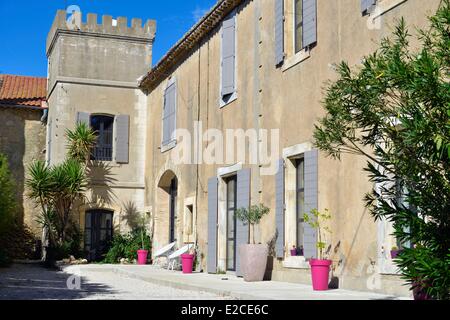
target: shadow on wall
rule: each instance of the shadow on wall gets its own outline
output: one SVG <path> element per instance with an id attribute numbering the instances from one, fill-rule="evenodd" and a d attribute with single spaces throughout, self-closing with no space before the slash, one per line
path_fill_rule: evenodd
<path id="1" fill-rule="evenodd" d="M 23 222 L 24 220 L 24 207 L 23 203 L 25 199 L 25 178 L 26 164 L 24 163 L 25 155 L 25 147 L 26 143 L 25 138 L 25 128 L 26 114 L 20 110 L 0 107 L 0 119 L 4 120 L 0 126 L 0 153 L 5 154 L 8 159 L 9 167 L 15 184 L 17 204 L 18 205 L 17 216 L 18 221 Z"/>
<path id="2" fill-rule="evenodd" d="M 104 208 L 111 207 L 112 204 L 117 198 L 115 194 L 112 190 L 112 188 L 115 184 L 117 180 L 113 176 L 112 171 L 112 167 L 107 163 L 100 161 L 90 161 L 87 167 L 87 172 L 88 182 L 91 187 L 91 198 L 87 200 L 92 204 L 95 204 L 99 207 Z"/>
<path id="3" fill-rule="evenodd" d="M 122 216 L 131 230 L 134 230 L 141 226 L 140 225 L 140 224 L 142 216 L 134 202 L 130 200 L 130 201 L 127 202 L 123 204 L 123 214 Z"/>

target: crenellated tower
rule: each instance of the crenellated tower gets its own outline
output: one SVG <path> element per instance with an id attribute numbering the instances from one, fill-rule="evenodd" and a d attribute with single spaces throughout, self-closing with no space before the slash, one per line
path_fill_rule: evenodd
<path id="1" fill-rule="evenodd" d="M 99 237 L 110 236 L 114 229 L 124 233 L 131 227 L 124 216 L 132 208 L 138 212 L 144 212 L 145 186 L 145 154 L 147 129 L 147 98 L 138 88 L 138 79 L 147 73 L 151 67 L 152 59 L 152 47 L 155 35 L 156 22 L 148 19 L 144 25 L 141 19 L 132 18 L 129 26 L 127 18 L 121 17 L 115 19 L 106 15 L 102 17 L 102 23 L 98 23 L 97 15 L 89 13 L 85 20 L 78 11 L 69 16 L 61 9 L 56 16 L 47 38 L 46 51 L 48 59 L 48 102 L 49 108 L 47 126 L 47 163 L 56 165 L 65 159 L 67 151 L 66 130 L 74 128 L 77 122 L 83 122 L 93 128 L 98 136 L 96 145 L 92 153 L 93 165 L 89 172 L 90 186 L 86 204 L 73 217 L 79 218 L 80 228 L 93 236 L 85 239 L 84 248 L 92 260 L 98 258 L 102 249 Z M 93 226 L 99 219 L 105 224 L 101 226 L 103 231 L 95 231 Z M 104 228 L 110 230 L 105 235 Z"/>

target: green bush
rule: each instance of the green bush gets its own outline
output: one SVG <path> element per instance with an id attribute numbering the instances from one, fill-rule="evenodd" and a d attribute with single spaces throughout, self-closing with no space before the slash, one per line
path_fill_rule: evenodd
<path id="1" fill-rule="evenodd" d="M 142 247 L 142 240 L 141 229 L 137 229 L 125 235 L 118 235 L 114 236 L 111 247 L 106 256 L 102 262 L 112 264 L 119 263 L 120 259 L 123 258 L 128 259 L 130 262 L 137 258 L 137 250 L 140 250 Z M 151 256 L 151 238 L 144 229 L 144 248 L 149 251 L 149 256 Z"/>
<path id="2" fill-rule="evenodd" d="M 13 222 L 17 206 L 15 195 L 14 185 L 9 168 L 8 162 L 6 156 L 0 153 L 0 233 L 5 232 Z"/>

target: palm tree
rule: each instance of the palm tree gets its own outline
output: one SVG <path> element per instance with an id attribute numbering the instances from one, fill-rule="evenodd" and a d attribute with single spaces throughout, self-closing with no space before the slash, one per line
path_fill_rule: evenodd
<path id="1" fill-rule="evenodd" d="M 73 131 L 68 129 L 66 131 L 66 136 L 68 140 L 68 157 L 76 160 L 80 162 L 86 164 L 89 160 L 92 149 L 96 143 L 97 137 L 95 133 L 89 126 L 84 123 L 78 123 Z"/>

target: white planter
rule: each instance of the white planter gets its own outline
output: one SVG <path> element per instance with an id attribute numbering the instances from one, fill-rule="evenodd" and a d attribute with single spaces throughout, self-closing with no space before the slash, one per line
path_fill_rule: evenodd
<path id="1" fill-rule="evenodd" d="M 243 275 L 244 280 L 250 282 L 263 281 L 266 269 L 267 264 L 268 252 L 268 246 L 265 244 L 245 244 L 239 246 L 240 264 Z"/>

